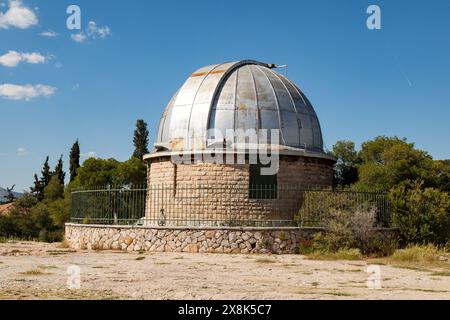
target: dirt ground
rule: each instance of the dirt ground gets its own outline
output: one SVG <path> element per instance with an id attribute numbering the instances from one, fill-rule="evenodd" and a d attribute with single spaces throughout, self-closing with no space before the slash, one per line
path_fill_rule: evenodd
<path id="1" fill-rule="evenodd" d="M 203 299 L 450 299 L 450 275 L 448 271 L 401 267 L 395 265 L 379 264 L 381 279 L 381 289 L 376 290 L 367 288 L 367 281 L 370 275 L 367 271 L 370 261 L 315 261 L 299 255 L 272 256 L 250 255 L 222 255 L 163 253 L 147 254 L 116 252 L 99 252 L 75 251 L 61 248 L 60 244 L 48 244 L 25 242 L 0 243 L 0 299 Z M 77 284 L 75 272 L 79 266 L 81 289 L 68 289 L 68 278 L 72 286 Z"/>

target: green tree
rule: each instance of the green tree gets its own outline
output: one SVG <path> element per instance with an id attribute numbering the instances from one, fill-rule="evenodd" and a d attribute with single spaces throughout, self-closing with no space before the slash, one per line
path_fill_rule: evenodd
<path id="1" fill-rule="evenodd" d="M 130 160 L 124 162 L 120 162 L 114 159 L 105 159 L 93 158 L 86 160 L 80 168 L 79 168 L 77 177 L 73 185 L 76 187 L 113 187 L 111 186 L 117 187 L 145 185 L 146 179 L 146 166 L 142 161 L 137 158 L 132 157 Z"/>
<path id="2" fill-rule="evenodd" d="M 80 141 L 76 140 L 71 149 L 69 159 L 70 157 L 70 182 L 74 181 L 77 175 L 77 171 L 80 166 L 80 149 L 79 142 Z"/>
<path id="3" fill-rule="evenodd" d="M 21 197 L 16 200 L 14 204 L 11 212 L 15 211 L 18 214 L 25 215 L 25 216 L 29 214 L 32 207 L 36 205 L 38 202 L 37 198 L 30 193 L 24 193 Z"/>
<path id="4" fill-rule="evenodd" d="M 37 174 L 34 174 L 34 181 L 33 185 L 30 189 L 31 193 L 37 198 L 41 198 L 43 197 L 43 193 L 44 185 L 43 187 L 42 182 L 39 178 Z"/>
<path id="5" fill-rule="evenodd" d="M 16 199 L 16 195 L 15 197 L 13 190 L 14 192 L 15 185 L 14 185 L 10 188 L 6 187 L 7 193 L 8 194 L 4 197 L 6 198 L 6 203 L 11 203 L 15 201 Z"/>
<path id="6" fill-rule="evenodd" d="M 397 137 L 393 137 L 379 136 L 374 139 L 364 142 L 361 147 L 360 156 L 363 162 L 374 162 L 379 164 L 383 164 L 383 159 L 382 154 L 383 156 L 384 151 L 396 144 L 407 144 L 406 139 L 400 139 Z M 412 147 L 415 145 L 411 144 L 409 145 Z"/>
<path id="7" fill-rule="evenodd" d="M 63 155 L 60 157 L 54 171 L 53 176 L 56 176 L 59 180 L 60 184 L 64 186 L 65 180 L 65 173 L 63 167 Z"/>
<path id="8" fill-rule="evenodd" d="M 431 174 L 430 172 L 431 177 L 429 178 L 433 180 L 434 187 L 435 186 L 444 192 L 450 193 L 450 160 L 438 160 L 433 162 L 432 169 Z"/>
<path id="9" fill-rule="evenodd" d="M 395 226 L 399 228 L 401 237 L 405 244 L 412 244 L 410 243 L 423 244 L 429 243 L 442 244 L 447 243 L 449 239 L 450 223 L 450 196 L 445 192 L 432 188 L 423 188 L 423 181 L 414 181 L 416 182 L 405 181 L 391 190 L 389 196 L 394 211 L 393 220 Z"/>
<path id="10" fill-rule="evenodd" d="M 355 183 L 358 179 L 358 169 L 357 167 L 360 162 L 356 151 L 354 142 L 348 141 L 339 141 L 333 146 L 332 155 L 337 158 L 337 162 L 335 166 L 335 184 L 342 186 L 347 186 Z"/>
<path id="11" fill-rule="evenodd" d="M 8 215 L 6 216 L 0 216 L 0 237 L 15 237 L 23 239 L 34 239 L 38 237 L 39 231 L 31 217 L 31 211 L 34 206 L 38 203 L 37 199 L 30 193 L 25 193 L 24 195 L 15 201 Z"/>
<path id="12" fill-rule="evenodd" d="M 70 218 L 70 210 L 69 197 L 67 196 L 65 197 L 52 202 L 48 205 L 48 211 L 49 215 L 52 220 L 54 225 L 62 232 L 64 230 L 65 224 Z"/>
<path id="13" fill-rule="evenodd" d="M 119 165 L 118 161 L 114 159 L 108 159 L 90 158 L 85 161 L 82 166 L 78 169 L 78 173 L 75 181 L 74 186 L 83 187 L 95 187 L 102 186 L 106 187 L 114 185 L 117 183 L 116 171 Z"/>
<path id="14" fill-rule="evenodd" d="M 31 191 L 36 198 L 40 201 L 44 198 L 44 190 L 45 188 L 49 183 L 53 174 L 50 169 L 49 162 L 49 158 L 48 155 L 41 171 L 41 178 L 38 178 L 37 174 L 34 175 L 34 185 L 31 189 Z"/>
<path id="15" fill-rule="evenodd" d="M 362 187 L 367 187 L 385 190 L 388 190 L 404 181 L 409 180 L 413 181 L 419 179 L 424 180 L 426 186 L 433 186 L 433 178 L 430 174 L 433 164 L 432 157 L 424 151 L 414 148 L 414 144 L 407 142 L 396 137 L 391 138 L 385 137 L 377 137 L 376 139 L 363 143 L 359 156 L 362 160 L 362 164 L 358 168 L 358 172 L 359 178 L 358 185 Z"/>
<path id="16" fill-rule="evenodd" d="M 47 203 L 55 201 L 64 197 L 64 187 L 60 180 L 60 178 L 55 174 L 51 179 L 49 184 L 45 187 L 44 192 L 44 201 Z"/>
<path id="17" fill-rule="evenodd" d="M 37 236 L 39 241 L 52 242 L 61 240 L 61 235 L 62 235 L 61 231 L 55 226 L 51 217 L 49 213 L 49 205 L 43 202 L 39 202 L 38 204 L 31 209 L 30 215 L 32 220 L 35 227 L 38 231 Z"/>
<path id="18" fill-rule="evenodd" d="M 43 168 L 41 172 L 41 179 L 45 189 L 46 185 L 47 186 L 50 181 L 52 176 L 53 176 L 53 172 L 51 172 L 49 164 L 49 157 L 47 156 L 43 166 Z"/>
<path id="19" fill-rule="evenodd" d="M 133 155 L 133 157 L 135 157 L 141 160 L 142 160 L 144 155 L 148 153 L 149 153 L 148 147 L 149 139 L 149 132 L 147 127 L 147 123 L 143 120 L 137 120 L 133 141 L 135 149 Z"/>
<path id="20" fill-rule="evenodd" d="M 136 186 L 142 186 L 146 184 L 147 174 L 147 168 L 145 164 L 139 158 L 132 157 L 131 159 L 125 162 L 121 162 L 118 166 L 115 173 L 116 177 L 117 184 L 121 185 Z"/>

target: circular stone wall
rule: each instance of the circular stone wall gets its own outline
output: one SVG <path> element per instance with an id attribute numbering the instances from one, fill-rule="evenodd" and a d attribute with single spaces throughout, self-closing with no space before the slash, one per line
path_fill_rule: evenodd
<path id="1" fill-rule="evenodd" d="M 220 253 L 241 253 L 245 254 L 252 253 L 297 254 L 303 241 L 310 240 L 319 229 L 279 228 L 156 228 L 129 226 L 110 226 L 66 224 L 66 240 L 70 248 L 76 249 L 99 250 L 117 250 L 159 252 Z"/>

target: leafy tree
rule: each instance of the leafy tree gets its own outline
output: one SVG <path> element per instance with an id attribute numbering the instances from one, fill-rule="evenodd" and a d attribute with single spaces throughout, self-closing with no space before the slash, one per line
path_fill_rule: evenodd
<path id="1" fill-rule="evenodd" d="M 77 175 L 77 171 L 80 166 L 80 150 L 79 141 L 77 140 L 73 145 L 71 149 L 69 159 L 70 157 L 70 182 L 74 181 Z"/>
<path id="2" fill-rule="evenodd" d="M 52 228 L 52 222 L 48 214 L 48 208 L 46 204 L 41 202 L 40 202 L 32 208 L 30 213 L 31 217 L 31 218 L 38 229 L 40 230 L 44 229 L 47 230 Z"/>
<path id="3" fill-rule="evenodd" d="M 116 171 L 119 164 L 118 160 L 112 159 L 106 159 L 90 158 L 84 162 L 82 166 L 78 170 L 77 177 L 75 181 L 74 186 L 92 187 L 104 186 L 106 187 L 111 186 L 117 183 Z"/>
<path id="4" fill-rule="evenodd" d="M 70 210 L 69 197 L 65 197 L 52 202 L 48 205 L 48 211 L 49 215 L 53 222 L 53 223 L 58 229 L 63 230 L 65 226 L 65 224 L 70 218 Z"/>
<path id="5" fill-rule="evenodd" d="M 32 207 L 36 205 L 38 202 L 37 198 L 30 193 L 24 193 L 21 197 L 16 200 L 12 208 L 11 212 L 15 212 L 18 214 L 25 215 L 25 216 L 29 214 Z"/>
<path id="6" fill-rule="evenodd" d="M 430 179 L 432 179 L 434 186 L 438 188 L 443 191 L 450 193 L 450 160 L 438 160 L 433 162 L 432 169 L 430 173 Z"/>
<path id="7" fill-rule="evenodd" d="M 30 189 L 31 193 L 38 198 L 43 198 L 43 191 L 44 187 L 42 184 L 42 183 L 41 179 L 39 179 L 37 174 L 34 174 L 34 184 Z"/>
<path id="8" fill-rule="evenodd" d="M 376 139 L 363 143 L 361 152 L 359 156 L 362 160 L 362 164 L 358 166 L 359 181 L 357 185 L 386 190 L 390 190 L 393 187 L 406 180 L 414 181 L 420 179 L 425 181 L 426 186 L 431 186 L 433 182 L 433 178 L 429 174 L 433 165 L 433 160 L 425 151 L 419 150 L 414 148 L 414 144 L 407 142 L 396 137 L 391 138 L 385 137 L 377 137 Z"/>
<path id="9" fill-rule="evenodd" d="M 38 203 L 37 199 L 30 193 L 25 193 L 22 197 L 18 198 L 14 203 L 8 215 L 0 217 L 0 237 L 15 237 L 25 239 L 34 239 L 38 237 L 39 230 L 38 229 L 31 218 L 31 211 L 34 206 Z"/>
<path id="10" fill-rule="evenodd" d="M 61 155 L 55 168 L 53 175 L 57 177 L 60 183 L 60 184 L 64 186 L 65 180 L 65 173 L 63 169 L 63 155 Z"/>
<path id="11" fill-rule="evenodd" d="M 384 151 L 397 144 L 407 144 L 406 139 L 401 139 L 397 137 L 378 136 L 375 139 L 364 142 L 361 147 L 360 156 L 363 162 L 373 162 L 381 164 L 383 163 L 382 155 Z M 408 144 L 412 147 L 414 147 L 414 144 Z"/>
<path id="12" fill-rule="evenodd" d="M 44 201 L 47 203 L 55 201 L 64 197 L 64 187 L 60 180 L 60 178 L 56 174 L 51 178 L 50 182 L 46 188 L 45 186 L 44 193 Z"/>
<path id="13" fill-rule="evenodd" d="M 406 181 L 395 187 L 390 192 L 389 196 L 394 211 L 393 222 L 399 228 L 402 239 L 405 244 L 415 243 L 420 244 L 432 243 L 439 244 L 443 244 L 447 242 L 449 238 L 450 224 L 450 195 L 446 193 L 433 188 L 423 188 L 423 181 L 416 181 L 414 182 Z"/>
<path id="14" fill-rule="evenodd" d="M 45 187 L 49 184 L 50 180 L 53 175 L 53 171 L 52 173 L 49 166 L 49 158 L 48 155 L 41 171 L 41 178 L 39 178 L 35 173 L 34 177 L 35 181 L 34 180 L 34 185 L 31 189 L 31 192 L 36 196 L 39 201 L 43 200 L 44 196 L 44 191 Z"/>
<path id="15" fill-rule="evenodd" d="M 347 186 L 357 182 L 358 178 L 358 171 L 357 166 L 360 161 L 359 160 L 358 155 L 356 151 L 354 142 L 348 141 L 338 141 L 333 147 L 332 155 L 337 158 L 337 162 L 335 166 L 335 184 L 342 186 Z"/>
<path id="16" fill-rule="evenodd" d="M 6 199 L 6 203 L 11 203 L 15 201 L 16 200 L 16 196 L 15 196 L 13 191 L 15 187 L 15 185 L 14 185 L 10 188 L 6 188 L 7 192 L 7 195 L 5 197 Z"/>
<path id="17" fill-rule="evenodd" d="M 31 210 L 31 219 L 34 225 L 38 231 L 37 236 L 40 241 L 52 242 L 57 241 L 61 239 L 61 230 L 58 230 L 56 226 L 54 225 L 49 213 L 49 205 L 43 202 L 41 202 L 34 206 Z"/>
<path id="18" fill-rule="evenodd" d="M 147 168 L 145 164 L 139 158 L 132 157 L 131 159 L 125 162 L 121 162 L 118 166 L 116 170 L 116 180 L 119 185 L 142 186 L 146 184 L 147 174 Z"/>
<path id="19" fill-rule="evenodd" d="M 78 171 L 78 175 L 73 186 L 92 187 L 96 187 L 100 186 L 109 187 L 113 186 L 120 187 L 129 186 L 144 185 L 146 181 L 146 167 L 144 163 L 137 158 L 132 157 L 131 159 L 125 162 L 120 162 L 114 159 L 106 159 L 92 158 L 85 161 Z"/>
<path id="20" fill-rule="evenodd" d="M 149 139 L 149 132 L 147 127 L 147 123 L 143 120 L 137 120 L 136 127 L 134 134 L 133 142 L 135 147 L 134 154 L 133 152 L 133 157 L 135 157 L 141 160 L 142 160 L 144 155 L 148 153 L 149 153 L 148 147 Z"/>

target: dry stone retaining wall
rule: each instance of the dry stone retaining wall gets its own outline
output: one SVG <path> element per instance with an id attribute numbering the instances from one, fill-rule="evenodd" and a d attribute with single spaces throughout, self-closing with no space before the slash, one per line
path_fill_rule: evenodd
<path id="1" fill-rule="evenodd" d="M 66 240 L 71 248 L 76 249 L 101 250 L 116 250 L 162 252 L 217 253 L 241 253 L 246 254 L 255 253 L 293 254 L 298 252 L 301 241 L 309 240 L 316 233 L 318 229 L 283 228 L 212 228 L 208 229 L 184 228 L 163 228 L 115 226 L 102 226 L 88 225 L 66 224 Z"/>

